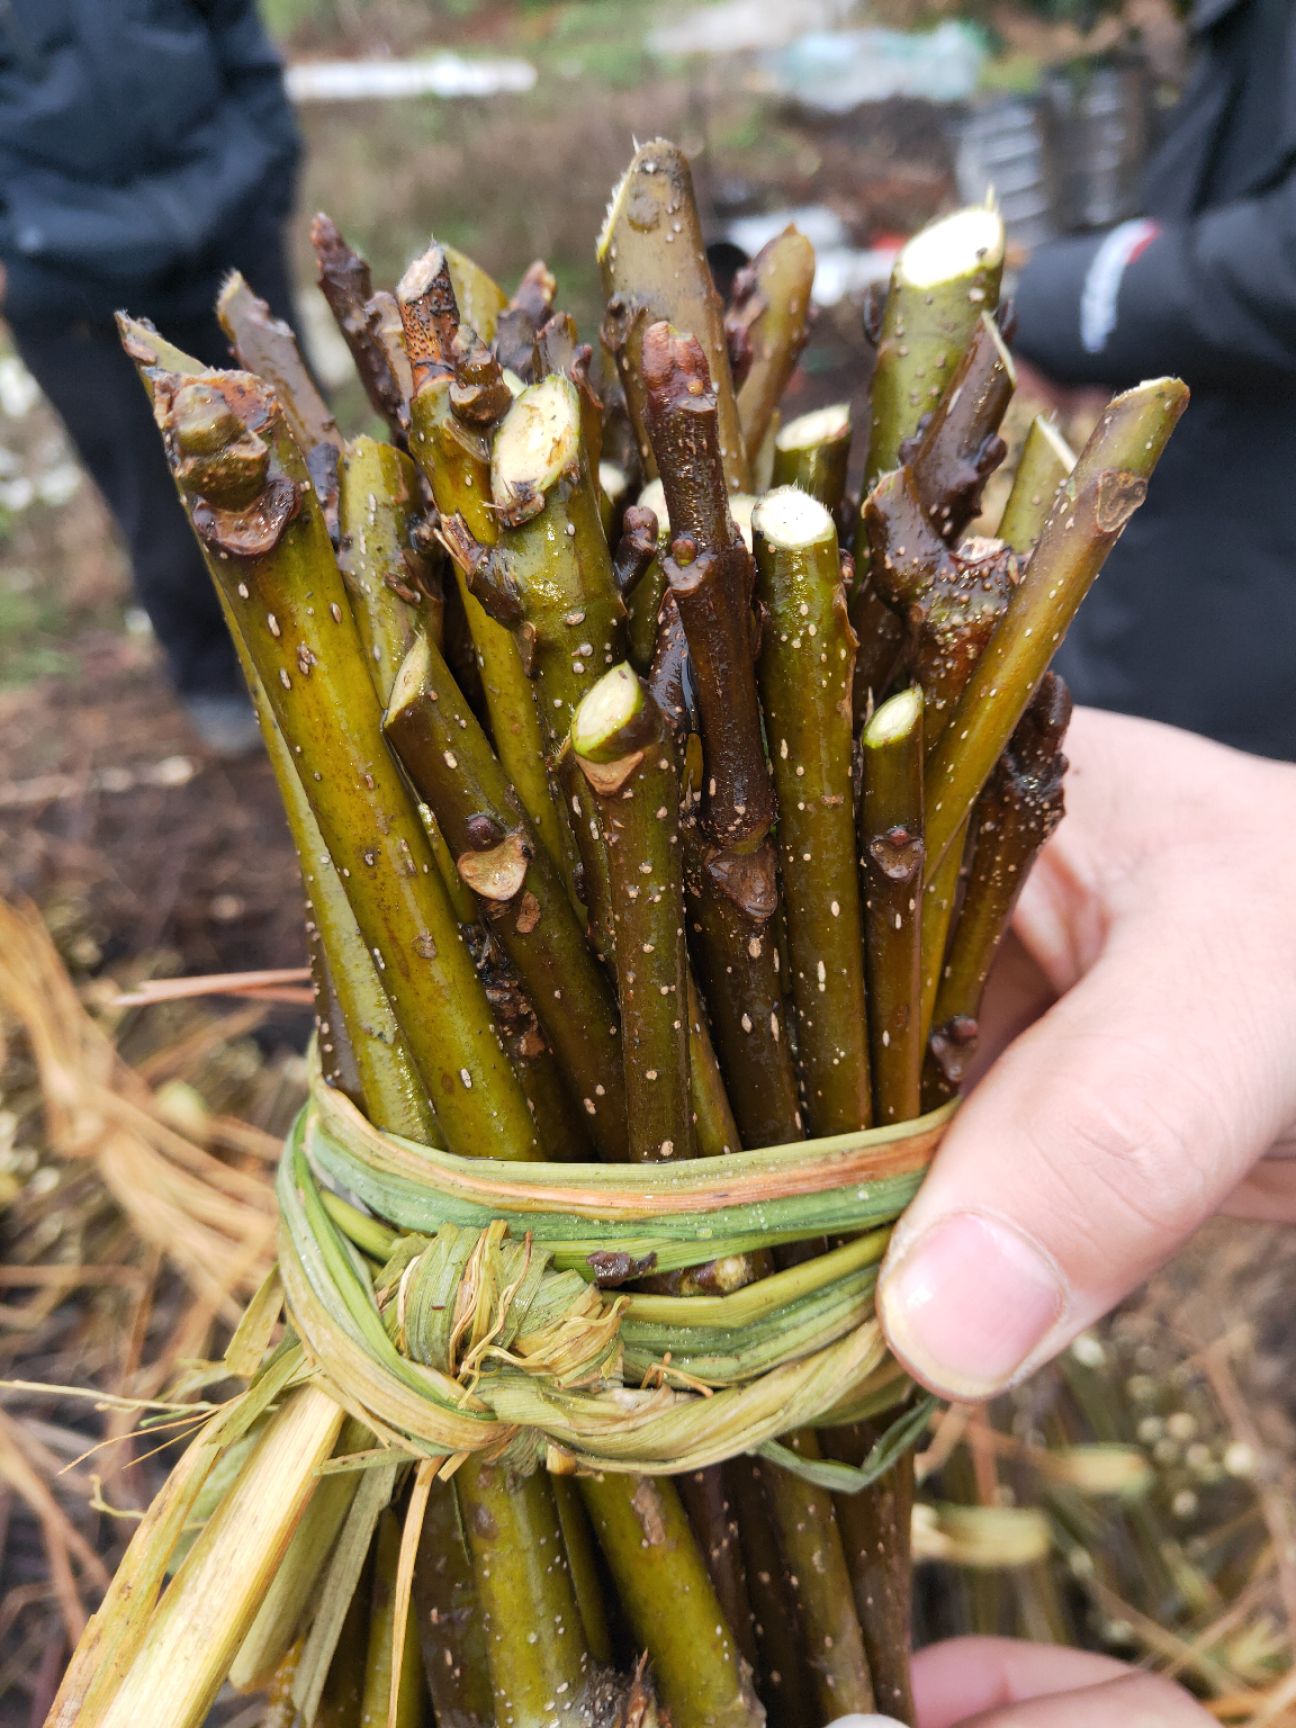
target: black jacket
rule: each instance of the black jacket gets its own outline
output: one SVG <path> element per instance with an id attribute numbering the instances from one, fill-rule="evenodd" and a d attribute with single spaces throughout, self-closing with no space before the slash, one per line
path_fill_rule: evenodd
<path id="1" fill-rule="evenodd" d="M 276 55 L 257 20 L 254 0 L 0 0 L 0 252 L 8 277 L 5 311 L 15 322 L 107 317 L 123 302 L 158 317 L 191 317 L 209 309 L 221 273 L 256 236 L 276 233 L 291 204 L 299 143 Z"/>
<path id="2" fill-rule="evenodd" d="M 1146 176 L 1144 218 L 1099 235 L 1065 239 L 1042 248 L 1024 269 L 1017 293 L 1020 351 L 1059 381 L 1125 387 L 1144 377 L 1176 372 L 1190 384 L 1194 397 L 1151 484 L 1150 492 L 1077 620 L 1059 662 L 1081 700 L 1170 721 L 1265 754 L 1296 758 L 1296 7 L 1291 0 L 1199 0 L 1191 19 L 1198 52 L 1194 73 Z"/>

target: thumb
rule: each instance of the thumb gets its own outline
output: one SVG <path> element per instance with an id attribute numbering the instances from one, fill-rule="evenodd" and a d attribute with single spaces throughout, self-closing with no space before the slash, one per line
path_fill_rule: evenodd
<path id="1" fill-rule="evenodd" d="M 1122 1724 L 1126 1728 L 1209 1728 L 1214 1719 L 1191 1697 L 1157 1675 L 1135 1673 L 1074 1692 L 1054 1695 L 989 1711 L 963 1720 L 959 1728 L 1097 1728 L 1101 1724 Z"/>
<path id="2" fill-rule="evenodd" d="M 1250 904 L 1243 917 L 1221 917 L 1221 883 L 1170 870 L 1163 892 L 1109 927 L 1094 968 L 1003 1054 L 957 1115 L 927 1180 L 897 1228 L 880 1284 L 877 1304 L 893 1350 L 922 1382 L 963 1402 L 984 1399 L 1053 1354 L 1123 1297 L 1219 1206 L 1296 1115 L 1289 1041 L 1296 1005 L 1290 917 Z"/>

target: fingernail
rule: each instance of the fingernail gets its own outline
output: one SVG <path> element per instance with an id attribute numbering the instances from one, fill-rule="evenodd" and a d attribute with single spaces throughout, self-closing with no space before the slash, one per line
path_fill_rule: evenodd
<path id="1" fill-rule="evenodd" d="M 863 1714 L 855 1713 L 848 1716 L 837 1719 L 832 1723 L 828 1724 L 828 1728 L 905 1728 L 896 1718 L 875 1714 Z"/>
<path id="2" fill-rule="evenodd" d="M 1004 1222 L 977 1214 L 959 1212 L 937 1221 L 902 1250 L 899 1261 L 886 1270 L 878 1293 L 879 1312 L 894 1351 L 920 1378 L 956 1401 L 978 1401 L 999 1392 L 1036 1351 L 1062 1314 L 1066 1298 L 1058 1270 L 1039 1248 Z"/>

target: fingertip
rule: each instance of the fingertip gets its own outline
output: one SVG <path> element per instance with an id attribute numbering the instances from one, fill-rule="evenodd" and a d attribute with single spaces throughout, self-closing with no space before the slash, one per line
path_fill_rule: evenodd
<path id="1" fill-rule="evenodd" d="M 1003 1218 L 966 1210 L 940 1217 L 911 1239 L 900 1238 L 884 1269 L 877 1296 L 878 1313 L 893 1352 L 918 1380 L 941 1395 L 957 1402 L 980 1402 L 1004 1389 L 1038 1352 L 1063 1319 L 1067 1305 L 1066 1285 L 1055 1262 L 1040 1246 Z"/>

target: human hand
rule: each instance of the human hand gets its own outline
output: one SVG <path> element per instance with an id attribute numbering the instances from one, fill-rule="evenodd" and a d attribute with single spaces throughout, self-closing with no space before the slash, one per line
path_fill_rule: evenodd
<path id="1" fill-rule="evenodd" d="M 1296 829 L 1296 767 L 1264 761 L 1153 723 L 1078 709 L 1068 739 L 1067 815 L 1030 877 L 990 993 L 982 1032 L 984 1054 L 1002 1053 L 955 1118 L 928 1179 L 897 1229 L 879 1285 L 879 1311 L 895 1353 L 926 1385 L 956 1400 L 982 1400 L 1050 1357 L 1145 1278 L 1201 1223 L 1222 1207 L 1246 1216 L 1296 1221 L 1296 1141 L 1296 904 L 1290 860 Z"/>
<path id="2" fill-rule="evenodd" d="M 1163 1679 L 1133 1669 L 1101 1655 L 998 1638 L 964 1638 L 934 1646 L 917 1654 L 913 1671 L 918 1728 L 1106 1728 L 1113 1723 L 1128 1728 L 1205 1728 L 1214 1720 L 1182 1690 Z M 829 1728 L 902 1728 L 891 1717 L 855 1714 L 840 1719 Z"/>

